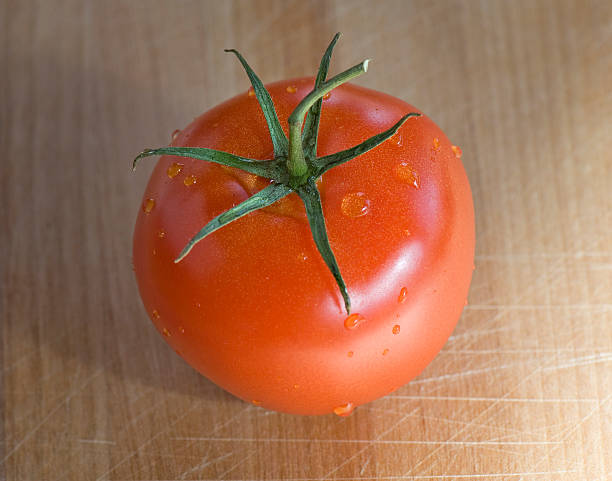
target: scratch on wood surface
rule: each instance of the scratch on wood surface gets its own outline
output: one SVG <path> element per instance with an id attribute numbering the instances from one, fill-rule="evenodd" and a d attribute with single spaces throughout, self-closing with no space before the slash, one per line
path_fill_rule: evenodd
<path id="1" fill-rule="evenodd" d="M 499 431 L 502 434 L 488 440 L 492 445 L 496 444 L 498 445 L 502 444 L 506 445 L 511 444 L 503 441 L 510 437 L 529 435 L 534 436 L 538 435 L 537 431 L 530 430 L 528 431 L 516 429 L 511 427 L 487 424 L 488 423 L 477 423 L 472 421 L 461 421 L 452 419 L 429 416 L 424 416 L 423 420 L 432 420 L 448 424 L 464 426 L 470 425 L 471 428 L 482 428 L 489 430 Z M 527 444 L 527 441 L 521 441 L 515 444 L 520 445 Z M 532 442 L 537 444 L 537 440 Z"/>
<path id="2" fill-rule="evenodd" d="M 15 416 L 13 420 L 17 425 L 23 424 L 23 419 L 31 419 L 33 415 L 32 413 L 39 407 L 35 404 L 34 406 L 31 406 L 29 410 L 24 410 L 19 416 Z M 42 377 L 36 379 L 37 384 L 43 384 L 43 382 L 50 378 L 55 377 L 63 372 L 62 368 L 57 368 L 49 373 Z M 71 386 L 75 384 L 81 374 L 82 369 L 82 365 L 77 365 L 75 372 L 71 376 Z M 71 400 L 61 396 L 56 397 L 61 398 L 67 403 Z M 7 437 L 7 441 L 12 441 L 12 437 Z M 84 385 L 80 390 L 84 389 Z M 22 390 L 17 392 L 23 392 Z"/>
<path id="3" fill-rule="evenodd" d="M 438 440 L 383 440 L 379 438 L 396 428 L 398 424 L 405 420 L 402 418 L 376 438 L 372 439 L 319 439 L 297 438 L 254 438 L 232 437 L 176 437 L 171 439 L 177 441 L 202 442 L 225 442 L 258 443 L 262 444 L 269 443 L 286 443 L 309 444 L 352 444 L 383 445 L 387 444 L 394 445 L 438 445 L 442 444 L 447 445 L 473 446 L 490 445 L 550 445 L 561 444 L 561 441 L 500 441 L 496 440 L 478 441 L 460 441 Z M 464 423 L 470 425 L 473 423 Z"/>
<path id="4" fill-rule="evenodd" d="M 556 304 L 545 303 L 541 304 L 469 304 L 463 308 L 467 311 L 474 310 L 474 311 L 499 309 L 510 310 L 524 310 L 547 309 L 576 309 L 574 310 L 586 309 L 591 311 L 596 310 L 600 310 L 607 311 L 612 309 L 612 304 L 606 303 L 588 304 L 590 303 L 578 304 Z"/>
<path id="5" fill-rule="evenodd" d="M 538 457 L 537 461 L 535 463 L 532 468 L 534 470 L 539 473 L 540 467 L 548 461 L 547 457 Z M 525 476 L 529 476 L 529 473 L 520 473 L 520 476 L 517 481 L 525 481 Z M 577 473 L 580 471 L 577 469 L 571 469 L 566 471 L 568 472 L 566 473 Z M 547 454 L 549 454 L 549 456 L 555 456 L 556 452 L 554 450 Z"/>
<path id="6" fill-rule="evenodd" d="M 256 407 L 248 405 L 242 409 L 235 414 L 224 422 L 215 425 L 212 430 L 211 435 L 215 433 L 234 422 L 237 419 L 249 411 L 252 411 Z"/>
<path id="7" fill-rule="evenodd" d="M 566 431 L 561 433 L 561 441 L 565 441 L 575 432 L 587 421 L 607 403 L 612 399 L 612 395 L 609 395 L 604 399 L 588 413 L 581 419 L 577 422 L 573 423 Z"/>
<path id="8" fill-rule="evenodd" d="M 555 258 L 554 262 L 547 265 L 543 272 L 530 282 L 525 283 L 523 288 L 519 295 L 514 297 L 515 301 L 520 301 L 543 285 L 547 287 L 550 285 L 550 279 L 555 278 L 564 272 L 564 268 L 566 263 L 566 258 L 558 257 L 560 258 Z M 520 302 L 515 302 L 515 304 L 520 304 Z"/>
<path id="9" fill-rule="evenodd" d="M 598 264 L 591 267 L 592 270 L 599 270 L 612 271 L 612 263 L 608 263 L 606 264 Z"/>
<path id="10" fill-rule="evenodd" d="M 222 472 L 218 477 L 218 479 L 222 479 L 228 474 L 233 471 L 255 455 L 257 452 L 257 450 L 253 450 L 245 456 L 243 456 L 235 463 L 229 468 Z"/>
<path id="11" fill-rule="evenodd" d="M 485 321 L 486 325 L 490 325 L 516 307 L 522 305 L 520 301 L 524 299 L 529 294 L 536 290 L 540 284 L 544 283 L 550 279 L 550 277 L 561 272 L 565 259 L 559 258 L 546 270 L 531 283 L 527 283 L 519 294 L 513 298 L 516 302 L 508 307 L 501 306 L 496 308 L 500 310 L 490 318 Z M 469 338 L 469 341 L 465 347 L 469 347 L 477 342 L 477 337 L 482 335 L 483 331 L 471 331 L 463 335 Z M 513 318 L 510 323 L 495 329 L 495 332 L 502 332 L 509 329 L 515 324 L 521 320 Z M 456 341 L 456 337 L 451 336 L 450 341 Z"/>
<path id="12" fill-rule="evenodd" d="M 563 348 L 562 347 L 556 348 L 542 348 L 538 347 L 534 348 L 508 349 L 445 349 L 441 351 L 440 355 L 456 354 L 459 355 L 486 354 L 557 354 L 564 353 L 587 352 L 592 353 L 598 350 L 598 347 L 591 347 L 575 348 L 571 347 Z"/>
<path id="13" fill-rule="evenodd" d="M 585 257 L 603 257 L 612 256 L 612 251 L 577 251 L 575 252 L 560 252 L 556 253 L 534 252 L 499 254 L 479 254 L 475 256 L 475 260 L 490 261 L 496 261 L 513 262 L 518 260 L 529 261 L 536 259 L 547 259 L 568 258 L 581 259 Z"/>
<path id="14" fill-rule="evenodd" d="M 209 459 L 208 454 L 204 456 L 199 463 L 183 472 L 178 479 L 183 480 L 188 476 L 202 470 L 208 466 L 214 464 L 223 460 L 233 455 L 233 451 L 222 455 L 213 459 Z"/>
<path id="15" fill-rule="evenodd" d="M 104 368 L 102 367 L 97 370 L 88 378 L 76 388 L 74 389 L 60 402 L 38 423 L 18 442 L 15 445 L 5 456 L 0 462 L 1 465 L 22 447 L 45 423 L 57 412 L 70 401 L 70 399 L 80 392 L 83 389 L 97 376 L 104 372 Z"/>
<path id="16" fill-rule="evenodd" d="M 537 430 L 533 431 L 532 430 L 528 431 L 520 430 L 504 426 L 493 426 L 489 424 L 477 423 L 471 423 L 471 427 L 478 428 L 482 428 L 490 430 L 500 431 L 504 435 L 501 437 L 490 438 L 488 441 L 499 443 L 501 441 L 509 437 L 516 435 L 526 435 L 526 434 L 534 436 L 538 435 Z M 465 426 L 471 422 L 461 421 L 442 417 L 431 416 L 415 415 L 415 417 L 422 420 L 439 422 L 444 424 L 453 425 Z M 370 411 L 378 411 L 387 412 L 387 410 L 380 410 L 376 408 L 370 408 Z M 569 423 L 564 423 L 563 426 L 565 426 Z"/>
<path id="17" fill-rule="evenodd" d="M 14 361 L 7 365 L 3 367 L 1 373 L 6 374 L 39 352 L 39 349 L 31 349 L 20 357 Z"/>
<path id="18" fill-rule="evenodd" d="M 492 410 L 499 404 L 501 403 L 501 399 L 507 398 L 524 384 L 541 371 L 541 367 L 533 371 L 516 384 L 513 388 L 508 391 L 484 410 L 466 424 L 466 426 L 456 432 L 451 436 L 450 436 L 446 442 L 447 444 L 453 442 L 459 436 L 465 432 L 480 419 Z M 446 445 L 443 444 L 430 452 L 425 456 L 407 472 L 403 474 L 412 476 L 416 469 L 418 468 L 428 460 L 435 456 Z"/>
<path id="19" fill-rule="evenodd" d="M 377 441 L 381 441 L 381 438 L 385 436 L 390 432 L 395 429 L 410 417 L 420 410 L 417 408 L 411 411 L 394 422 L 391 427 L 382 432 L 382 433 L 372 440 L 366 440 L 366 445 L 344 461 L 336 467 L 331 470 L 325 475 L 319 479 L 324 480 L 329 478 L 333 474 L 338 471 L 347 464 L 360 455 L 372 446 Z"/>
<path id="20" fill-rule="evenodd" d="M 371 460 L 371 456 L 368 456 L 367 460 L 366 461 L 361 468 L 359 475 L 362 476 L 369 464 L 370 464 Z"/>
<path id="21" fill-rule="evenodd" d="M 128 404 L 132 404 L 138 401 L 149 394 L 155 392 L 155 389 L 152 387 L 139 387 L 139 388 L 134 396 L 128 396 L 127 399 Z"/>
<path id="22" fill-rule="evenodd" d="M 440 381 L 446 381 L 452 379 L 497 371 L 524 365 L 526 361 L 522 360 L 507 364 L 496 366 L 491 366 L 483 368 L 468 370 L 455 373 L 446 374 L 418 379 L 411 381 L 412 385 L 423 384 Z M 532 360 L 531 362 L 536 362 L 536 360 Z"/>
<path id="23" fill-rule="evenodd" d="M 166 403 L 166 398 L 161 398 L 161 399 L 154 403 L 146 409 L 142 410 L 139 414 L 131 419 L 120 428 L 119 433 L 120 434 L 124 432 L 141 419 L 146 416 L 153 411 L 157 409 L 159 405 Z"/>
<path id="24" fill-rule="evenodd" d="M 94 444 L 116 445 L 117 444 L 113 441 L 106 440 L 90 439 L 77 439 L 77 442 L 81 443 Z"/>
<path id="25" fill-rule="evenodd" d="M 458 474 L 426 475 L 408 475 L 365 477 L 334 477 L 333 479 L 337 481 L 375 481 L 379 480 L 394 481 L 446 480 L 459 479 L 494 479 L 502 477 L 510 477 L 514 478 L 523 476 L 538 477 L 545 476 L 549 477 L 555 475 L 577 473 L 577 470 L 557 470 L 555 471 L 540 471 L 507 473 L 484 473 L 466 474 L 462 473 Z M 267 479 L 267 481 L 324 481 L 329 478 L 324 477 L 322 478 L 277 478 Z M 243 478 L 236 478 L 234 479 L 225 479 L 224 481 L 248 481 Z M 219 478 L 212 479 L 209 478 L 205 479 L 201 479 L 198 481 L 218 481 Z M 182 481 L 180 480 L 164 480 L 167 481 Z M 249 481 L 255 481 L 251 479 Z"/>
<path id="26" fill-rule="evenodd" d="M 148 440 L 142 443 L 134 450 L 125 456 L 118 462 L 112 466 L 106 471 L 95 479 L 99 481 L 117 468 L 122 465 L 134 456 L 140 452 L 143 448 L 151 443 L 166 431 L 162 429 Z M 194 402 L 185 412 L 169 425 L 167 426 L 166 430 L 171 428 L 175 425 L 190 413 L 195 407 L 199 403 Z"/>
<path id="27" fill-rule="evenodd" d="M 515 459 L 520 456 L 520 457 L 527 458 L 534 454 L 529 450 L 521 450 L 516 448 L 512 450 L 508 448 L 504 449 L 498 447 L 488 446 L 484 446 L 480 449 L 484 452 L 485 451 L 502 454 L 506 457 L 511 456 Z M 456 447 L 452 449 L 458 450 L 462 453 L 466 452 L 460 447 Z"/>
<path id="28" fill-rule="evenodd" d="M 503 403 L 551 403 L 555 404 L 564 403 L 588 403 L 599 402 L 598 398 L 503 398 L 503 399 L 492 397 L 470 397 L 448 396 L 408 395 L 395 395 L 391 394 L 385 398 L 390 399 L 421 400 L 446 401 L 482 402 L 494 402 L 499 401 Z"/>
<path id="29" fill-rule="evenodd" d="M 513 330 L 511 325 L 505 325 L 503 326 L 485 329 L 472 329 L 468 331 L 461 333 L 451 335 L 448 340 L 448 344 L 450 345 L 458 340 L 462 339 L 466 339 L 472 340 L 473 338 L 477 338 L 481 336 L 485 336 L 493 334 L 497 334 Z M 473 344 L 473 342 L 467 345 L 469 346 Z"/>
<path id="30" fill-rule="evenodd" d="M 612 353 L 598 353 L 593 355 L 589 356 L 578 357 L 567 361 L 566 363 L 548 367 L 543 370 L 546 371 L 556 370 L 589 365 L 595 364 L 603 362 L 608 362 L 612 361 Z"/>
<path id="31" fill-rule="evenodd" d="M 196 402 L 192 403 L 189 408 L 185 410 L 185 412 L 165 428 L 161 430 L 149 439 L 136 448 L 136 449 L 127 455 L 97 478 L 96 481 L 100 481 L 110 473 L 122 465 L 130 459 L 141 452 L 141 450 L 157 439 L 163 434 L 169 430 L 191 413 L 199 403 L 197 400 Z M 251 410 L 252 406 L 247 406 L 240 411 L 226 422 L 216 426 L 212 432 L 215 432 L 231 422 L 246 411 Z"/>
<path id="32" fill-rule="evenodd" d="M 566 425 L 568 427 L 560 432 L 562 440 L 564 441 L 583 424 L 592 416 L 608 401 L 612 398 L 612 394 L 605 399 L 605 400 L 584 416 L 580 422 L 577 425 L 573 420 L 569 422 L 555 425 L 556 426 Z M 563 457 L 567 456 L 563 452 L 559 453 L 559 450 L 563 450 L 566 445 L 563 441 L 563 445 L 552 447 L 548 457 L 539 457 L 536 461 L 532 469 L 539 469 L 541 465 L 547 461 L 549 457 L 554 457 L 558 454 Z M 523 476 L 521 476 L 518 481 L 524 480 Z M 557 434 L 553 437 L 559 437 Z M 563 433 L 567 433 L 564 437 Z M 574 471 L 579 473 L 579 470 Z M 604 481 L 602 477 L 602 481 Z"/>

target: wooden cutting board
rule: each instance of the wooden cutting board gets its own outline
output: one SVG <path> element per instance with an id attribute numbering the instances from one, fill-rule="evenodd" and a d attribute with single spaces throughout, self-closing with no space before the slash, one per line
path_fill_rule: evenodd
<path id="1" fill-rule="evenodd" d="M 612 479 L 612 6 L 609 1 L 488 1 L 140 2 L 19 1 L 0 1 L 0 185 L 0 312 L 1 318 L 0 479 L 17 480 L 365 480 L 602 481 Z M 336 31 L 344 33 L 333 58 L 332 73 L 370 56 L 376 60 L 359 83 L 405 99 L 428 113 L 463 150 L 463 158 L 473 189 L 477 221 L 476 269 L 467 307 L 451 339 L 433 363 L 414 382 L 344 418 L 329 416 L 306 418 L 273 413 L 239 401 L 194 372 L 160 338 L 141 307 L 131 267 L 131 231 L 152 163 L 132 175 L 129 162 L 143 147 L 167 144 L 171 133 L 211 106 L 248 88 L 248 80 L 234 58 L 223 53 L 223 48 L 238 47 L 265 81 L 312 74 L 327 43 Z"/>

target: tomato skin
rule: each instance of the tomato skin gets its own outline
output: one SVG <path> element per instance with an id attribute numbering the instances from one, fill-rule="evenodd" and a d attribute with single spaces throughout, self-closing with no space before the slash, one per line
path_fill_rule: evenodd
<path id="1" fill-rule="evenodd" d="M 409 119 L 397 134 L 373 150 L 325 173 L 319 184 L 330 243 L 351 296 L 352 310 L 364 318 L 353 330 L 345 327 L 346 312 L 338 287 L 314 244 L 302 204 L 296 194 L 221 228 L 199 243 L 181 263 L 173 262 L 190 238 L 215 216 L 242 201 L 269 182 L 235 170 L 192 159 L 166 156 L 159 159 L 145 192 L 134 235 L 134 266 L 142 300 L 157 329 L 185 360 L 212 381 L 246 401 L 274 410 L 299 414 L 327 414 L 348 403 L 355 407 L 390 393 L 417 376 L 442 348 L 455 326 L 465 303 L 472 273 L 474 253 L 474 215 L 470 187 L 462 165 L 445 135 L 427 116 Z M 404 114 L 418 110 L 396 98 L 347 83 L 335 89 L 323 103 L 318 144 L 319 157 L 346 149 L 390 127 Z M 174 139 L 172 145 L 207 147 L 257 159 L 273 158 L 272 143 L 256 98 L 245 92 L 199 116 Z M 313 78 L 285 80 L 267 86 L 283 127 L 296 104 L 312 89 Z"/>

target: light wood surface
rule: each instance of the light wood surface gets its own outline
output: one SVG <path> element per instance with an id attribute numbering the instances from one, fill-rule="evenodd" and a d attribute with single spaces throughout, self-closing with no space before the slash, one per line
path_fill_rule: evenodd
<path id="1" fill-rule="evenodd" d="M 397 1 L 153 2 L 0 1 L 0 236 L 1 314 L 0 480 L 324 480 L 363 480 L 602 481 L 612 479 L 612 11 L 610 1 Z M 235 399 L 193 371 L 160 338 L 141 306 L 131 267 L 131 236 L 134 220 L 152 163 L 133 175 L 129 162 L 141 148 L 166 144 L 172 132 L 217 103 L 249 88 L 248 80 L 234 57 L 223 53 L 223 48 L 238 47 L 265 82 L 313 74 L 326 44 L 337 30 L 343 33 L 332 62 L 332 74 L 368 56 L 375 60 L 359 83 L 405 99 L 428 113 L 463 150 L 463 159 L 473 188 L 477 223 L 476 268 L 467 308 L 447 346 L 419 378 L 391 395 L 356 410 L 352 416 L 305 418 L 268 412 Z"/>

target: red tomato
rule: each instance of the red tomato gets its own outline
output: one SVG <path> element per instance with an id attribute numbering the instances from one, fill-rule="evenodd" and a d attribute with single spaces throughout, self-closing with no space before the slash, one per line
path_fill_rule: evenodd
<path id="1" fill-rule="evenodd" d="M 417 376 L 442 348 L 455 326 L 465 304 L 472 273 L 475 241 L 473 206 L 469 184 L 459 156 L 460 152 L 427 116 L 408 119 L 398 133 L 374 149 L 324 174 L 318 182 L 329 238 L 353 304 L 348 318 L 335 280 L 316 249 L 302 203 L 295 192 L 270 207 L 252 213 L 216 231 L 194 247 L 180 264 L 173 261 L 191 237 L 213 218 L 270 184 L 268 180 L 231 168 L 183 157 L 165 156 L 158 161 L 145 192 L 134 235 L 134 266 L 143 303 L 157 328 L 184 359 L 213 382 L 246 401 L 278 411 L 301 414 L 349 413 L 353 408 L 390 393 Z M 318 156 L 345 150 L 390 127 L 403 115 L 417 109 L 396 98 L 347 83 L 333 90 L 323 103 L 318 141 Z M 256 97 L 245 92 L 203 114 L 175 136 L 171 145 L 207 147 L 257 159 L 273 158 L 273 145 Z M 281 81 L 267 86 L 282 126 L 298 103 L 313 87 L 313 78 Z"/>

